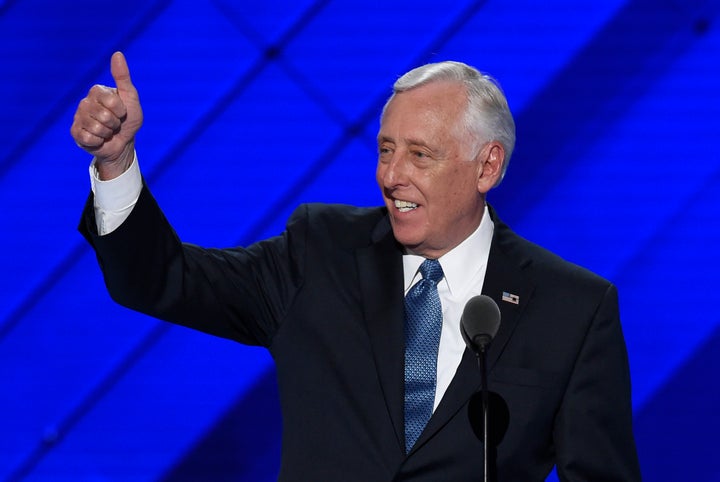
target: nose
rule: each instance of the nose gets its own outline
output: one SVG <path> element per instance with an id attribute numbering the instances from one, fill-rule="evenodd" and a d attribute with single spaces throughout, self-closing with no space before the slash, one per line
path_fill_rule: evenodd
<path id="1" fill-rule="evenodd" d="M 400 154 L 396 152 L 386 161 L 381 161 L 378 166 L 378 176 L 381 183 L 385 188 L 393 188 L 405 185 L 408 179 L 406 166 L 406 162 Z"/>

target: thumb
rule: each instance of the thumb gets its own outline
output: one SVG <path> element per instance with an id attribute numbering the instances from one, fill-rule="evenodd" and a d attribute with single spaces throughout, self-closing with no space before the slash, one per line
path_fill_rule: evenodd
<path id="1" fill-rule="evenodd" d="M 111 59 L 111 73 L 116 85 L 118 92 L 121 96 L 121 98 L 125 97 L 127 94 L 136 95 L 136 90 L 132 83 L 128 66 L 125 58 L 122 52 L 115 52 Z"/>

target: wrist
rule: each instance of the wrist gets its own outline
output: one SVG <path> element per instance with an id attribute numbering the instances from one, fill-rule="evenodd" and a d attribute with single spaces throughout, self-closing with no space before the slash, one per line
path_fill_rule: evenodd
<path id="1" fill-rule="evenodd" d="M 113 159 L 104 159 L 97 157 L 94 164 L 97 171 L 98 178 L 103 181 L 106 181 L 114 179 L 123 174 L 132 164 L 134 160 L 134 141 L 130 141 L 123 149 L 123 150 L 117 158 Z"/>

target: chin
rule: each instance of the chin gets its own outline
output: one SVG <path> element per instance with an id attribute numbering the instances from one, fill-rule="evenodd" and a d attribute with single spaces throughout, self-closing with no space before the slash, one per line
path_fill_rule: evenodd
<path id="1" fill-rule="evenodd" d="M 409 250 L 414 250 L 414 248 L 420 245 L 422 241 L 417 235 L 413 236 L 412 233 L 409 233 L 402 229 L 399 229 L 395 226 L 393 226 L 393 233 L 396 240 L 405 247 Z"/>

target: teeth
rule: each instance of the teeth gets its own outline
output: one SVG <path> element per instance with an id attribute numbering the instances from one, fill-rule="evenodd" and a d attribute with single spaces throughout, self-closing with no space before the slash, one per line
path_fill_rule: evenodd
<path id="1" fill-rule="evenodd" d="M 394 203 L 396 207 L 399 211 L 403 212 L 407 212 L 416 208 L 417 208 L 417 204 L 411 202 L 399 200 L 395 200 Z"/>

